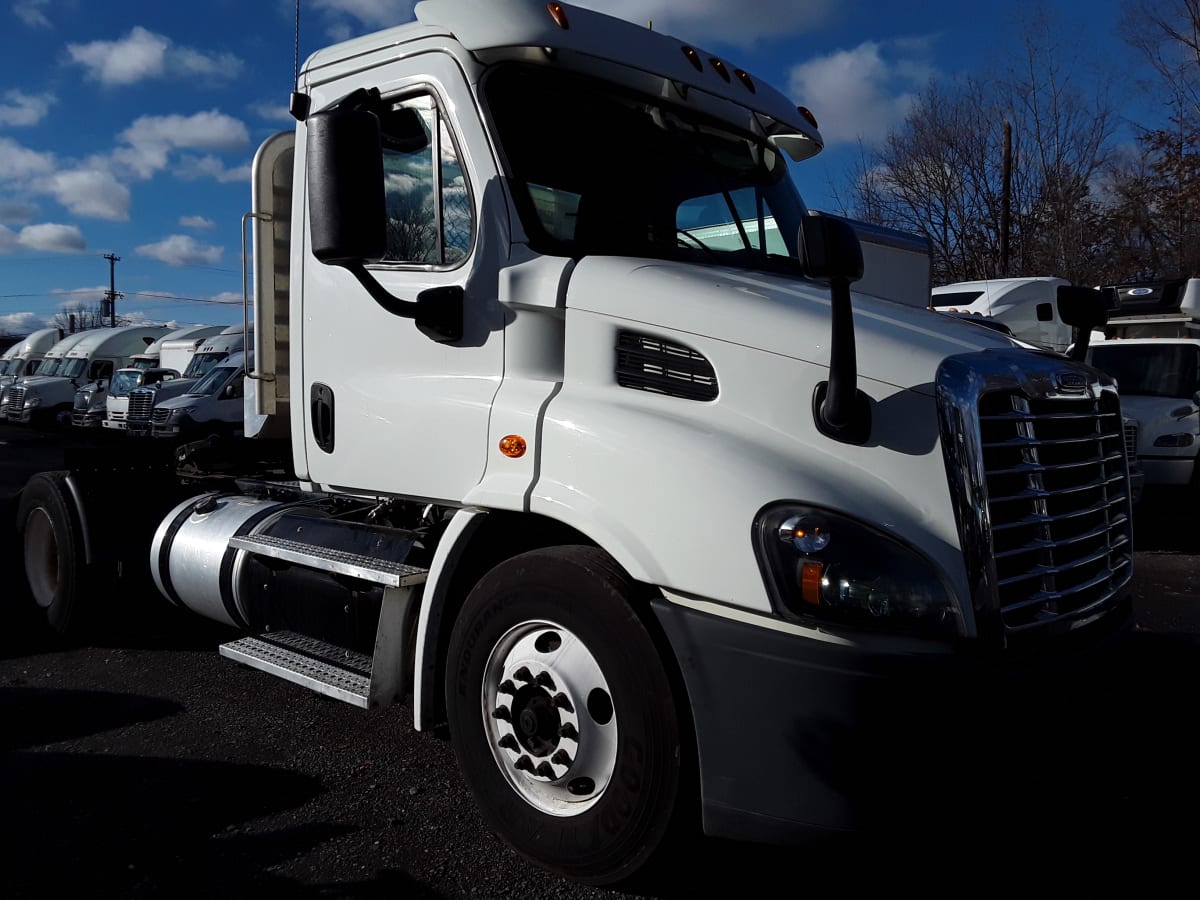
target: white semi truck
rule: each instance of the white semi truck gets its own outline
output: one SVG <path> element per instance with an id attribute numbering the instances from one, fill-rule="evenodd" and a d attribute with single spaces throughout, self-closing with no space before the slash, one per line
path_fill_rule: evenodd
<path id="1" fill-rule="evenodd" d="M 225 326 L 207 325 L 194 325 L 172 330 L 147 347 L 144 352 L 133 355 L 128 366 L 118 369 L 107 383 L 94 382 L 83 387 L 76 393 L 72 419 L 74 425 L 84 427 L 102 426 L 114 430 L 124 430 L 129 391 L 144 384 L 153 384 L 182 377 L 204 339 L 223 330 Z"/>
<path id="2" fill-rule="evenodd" d="M 0 389 L 25 376 L 34 375 L 47 351 L 64 338 L 60 328 L 46 328 L 35 331 L 22 340 L 13 343 L 5 352 L 0 362 Z"/>
<path id="3" fill-rule="evenodd" d="M 93 329 L 68 349 L 52 374 L 43 373 L 26 379 L 9 389 L 4 409 L 8 421 L 27 424 L 36 419 L 42 424 L 55 423 L 60 414 L 66 413 L 68 425 L 76 392 L 82 385 L 103 380 L 106 384 L 117 369 L 127 365 L 134 354 L 143 351 L 158 338 L 171 330 L 165 326 L 124 326 Z"/>
<path id="4" fill-rule="evenodd" d="M 1131 517 L 1119 398 L 1107 377 L 1080 362 L 1019 347 L 1010 337 L 853 287 L 865 268 L 856 231 L 841 220 L 808 212 L 790 172 L 823 148 L 814 116 L 741 67 L 674 37 L 567 4 L 512 0 L 427 0 L 415 6 L 416 22 L 321 50 L 305 62 L 292 101 L 295 132 L 267 139 L 254 160 L 253 366 L 245 381 L 244 437 L 182 445 L 150 440 L 136 501 L 95 463 L 33 476 L 17 509 L 27 581 L 48 625 L 69 634 L 85 612 L 102 616 L 103 578 L 147 572 L 167 602 L 245 631 L 221 655 L 368 710 L 409 697 L 416 729 L 443 725 L 485 822 L 513 847 L 547 869 L 591 883 L 622 882 L 696 821 L 707 834 L 775 841 L 890 822 L 943 790 L 961 794 L 1012 769 L 977 771 L 969 719 L 997 715 L 984 685 L 1000 683 L 1006 716 L 1060 688 L 1045 670 L 1076 671 L 1082 655 L 1113 642 L 1131 625 Z M 715 248 L 689 233 L 733 219 L 741 238 Z M 1059 296 L 1068 319 L 1092 325 L 1087 291 Z M 769 217 L 784 248 L 760 244 Z"/>
<path id="5" fill-rule="evenodd" d="M 160 380 L 135 387 L 130 390 L 126 401 L 125 428 L 129 435 L 136 437 L 146 437 L 154 434 L 154 411 L 158 404 L 181 396 L 187 392 L 214 367 L 224 362 L 233 354 L 240 353 L 245 345 L 245 325 L 235 325 L 222 328 L 204 338 L 196 348 L 180 379 Z"/>
<path id="6" fill-rule="evenodd" d="M 1070 285 L 1067 279 L 1047 276 L 991 279 L 952 283 L 933 287 L 931 294 L 931 305 L 934 309 L 978 317 L 1003 324 L 1020 340 L 1060 352 L 1066 352 L 1074 340 L 1072 327 L 1060 317 L 1056 301 L 1058 287 Z"/>
<path id="7" fill-rule="evenodd" d="M 18 376 L 9 384 L 0 389 L 0 420 L 6 420 L 11 416 L 19 416 L 24 406 L 24 395 L 19 405 L 13 400 L 14 394 L 27 382 L 35 378 L 53 378 L 61 367 L 65 365 L 67 352 L 91 333 L 90 329 L 65 335 L 48 349 L 39 363 L 35 374 Z M 31 416 L 37 425 L 52 424 L 53 416 Z"/>

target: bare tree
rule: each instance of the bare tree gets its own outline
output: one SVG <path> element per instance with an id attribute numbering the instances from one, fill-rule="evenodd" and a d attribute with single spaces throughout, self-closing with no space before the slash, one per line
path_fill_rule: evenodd
<path id="1" fill-rule="evenodd" d="M 109 325 L 111 320 L 102 314 L 102 306 L 99 302 L 91 303 L 79 301 L 71 304 L 65 305 L 53 316 L 47 322 L 47 326 L 60 328 L 65 333 L 72 330 L 79 331 L 102 327 Z M 128 324 L 127 320 L 120 316 L 116 316 L 116 324 L 121 325 Z"/>
<path id="2" fill-rule="evenodd" d="M 1121 23 L 1121 32 L 1130 45 L 1140 50 L 1160 79 L 1158 83 L 1147 85 L 1152 91 L 1165 88 L 1169 104 L 1174 108 L 1181 100 L 1191 106 L 1192 113 L 1200 113 L 1200 0 L 1126 0 Z"/>

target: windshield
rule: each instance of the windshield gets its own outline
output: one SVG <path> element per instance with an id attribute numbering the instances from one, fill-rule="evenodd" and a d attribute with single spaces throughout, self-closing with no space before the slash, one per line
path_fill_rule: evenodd
<path id="1" fill-rule="evenodd" d="M 970 305 L 983 296 L 983 291 L 978 290 L 962 291 L 934 293 L 932 297 L 932 304 L 934 308 L 939 309 L 963 307 Z"/>
<path id="2" fill-rule="evenodd" d="M 87 358 L 70 358 L 64 360 L 55 374 L 60 377 L 76 378 L 84 374 L 87 369 L 88 363 Z"/>
<path id="3" fill-rule="evenodd" d="M 129 369 L 123 369 L 117 371 L 113 378 L 110 388 L 110 393 L 115 396 L 125 396 L 135 387 L 139 386 L 140 372 Z"/>
<path id="4" fill-rule="evenodd" d="M 143 371 L 149 370 L 157 365 L 157 361 L 152 359 L 136 359 L 131 362 L 129 367 Z"/>
<path id="5" fill-rule="evenodd" d="M 60 357 L 49 359 L 44 359 L 41 366 L 36 374 L 42 376 L 56 376 L 64 360 Z"/>
<path id="6" fill-rule="evenodd" d="M 15 374 L 19 367 L 20 359 L 0 360 L 0 375 Z"/>
<path id="7" fill-rule="evenodd" d="M 1199 347 L 1192 345 L 1173 344 L 1141 345 L 1119 344 L 1111 346 L 1099 345 L 1089 349 L 1089 363 L 1117 380 L 1118 394 L 1158 396 L 1177 398 L 1191 398 L 1198 388 L 1197 379 Z"/>
<path id="8" fill-rule="evenodd" d="M 205 375 L 220 362 L 228 357 L 228 352 L 220 351 L 221 352 L 198 353 L 193 356 L 182 376 L 184 378 L 198 378 Z"/>
<path id="9" fill-rule="evenodd" d="M 217 393 L 237 370 L 233 367 L 217 367 L 210 370 L 187 394 L 194 396 L 207 396 Z"/>
<path id="10" fill-rule="evenodd" d="M 578 257 L 590 254 L 636 255 L 775 269 L 801 275 L 797 260 L 797 231 L 805 210 L 782 155 L 764 139 L 660 99 L 623 90 L 608 83 L 545 68 L 512 65 L 496 69 L 485 82 L 485 94 L 500 140 L 520 213 L 531 243 L 547 252 Z"/>

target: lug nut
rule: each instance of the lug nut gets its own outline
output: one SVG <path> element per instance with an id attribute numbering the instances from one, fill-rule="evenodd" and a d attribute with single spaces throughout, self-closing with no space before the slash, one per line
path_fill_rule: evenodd
<path id="1" fill-rule="evenodd" d="M 556 765 L 567 767 L 571 766 L 573 762 L 572 758 L 564 750 L 560 748 L 553 755 L 550 761 Z"/>
<path id="2" fill-rule="evenodd" d="M 498 746 L 512 752 L 518 752 L 520 748 L 515 738 L 512 734 L 504 734 L 498 742 Z"/>
<path id="3" fill-rule="evenodd" d="M 533 675 L 527 667 L 522 666 L 513 673 L 514 679 L 525 683 L 529 683 L 533 681 Z"/>
<path id="4" fill-rule="evenodd" d="M 573 724 L 569 722 L 561 724 L 559 732 L 560 737 L 576 741 L 578 742 L 579 738 L 579 733 Z"/>
<path id="5" fill-rule="evenodd" d="M 511 716 L 509 708 L 505 706 L 498 706 L 491 714 L 493 718 L 504 721 L 511 721 Z"/>
<path id="6" fill-rule="evenodd" d="M 552 697 L 552 702 L 555 707 L 570 713 L 574 712 L 573 706 L 565 693 L 559 692 Z"/>
<path id="7" fill-rule="evenodd" d="M 547 762 L 543 761 L 536 768 L 535 772 L 538 776 L 549 779 L 554 779 L 555 774 L 551 765 Z"/>
<path id="8" fill-rule="evenodd" d="M 554 680 L 548 672 L 542 671 L 535 677 L 535 683 L 542 687 L 543 687 L 550 691 L 556 691 L 556 686 Z"/>
<path id="9" fill-rule="evenodd" d="M 514 764 L 516 769 L 533 773 L 535 770 L 534 766 L 528 755 L 523 754 L 518 758 Z"/>
<path id="10" fill-rule="evenodd" d="M 517 690 L 515 686 L 511 680 L 505 680 L 498 686 L 498 693 L 513 695 L 515 695 Z"/>

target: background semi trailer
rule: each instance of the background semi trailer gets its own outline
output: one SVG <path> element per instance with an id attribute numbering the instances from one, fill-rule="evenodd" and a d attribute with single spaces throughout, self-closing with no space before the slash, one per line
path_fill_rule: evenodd
<path id="1" fill-rule="evenodd" d="M 21 418 L 25 408 L 23 386 L 34 378 L 46 378 L 55 377 L 60 368 L 65 364 L 67 351 L 91 334 L 91 329 L 67 334 L 47 349 L 34 375 L 28 374 L 16 377 L 13 381 L 0 389 L 0 419 Z M 33 417 L 38 419 L 38 424 L 51 422 L 52 417 Z M 15 399 L 19 392 L 20 400 Z"/>
<path id="2" fill-rule="evenodd" d="M 35 374 L 46 352 L 63 338 L 62 330 L 58 328 L 48 328 L 35 331 L 22 340 L 14 342 L 5 352 L 0 362 L 0 389 L 21 377 Z"/>
<path id="3" fill-rule="evenodd" d="M 861 277 L 886 286 L 888 257 L 866 254 L 852 224 L 806 210 L 789 170 L 822 150 L 815 117 L 751 74 L 677 38 L 566 4 L 501 0 L 425 0 L 412 23 L 320 51 L 306 61 L 291 101 L 296 130 L 267 139 L 254 159 L 252 187 L 254 349 L 245 389 L 242 438 L 149 442 L 136 493 L 96 462 L 33 476 L 17 509 L 27 578 L 47 625 L 68 635 L 102 608 L 104 577 L 147 575 L 168 602 L 246 634 L 219 647 L 221 655 L 370 711 L 410 696 L 415 728 L 442 725 L 487 825 L 527 858 L 576 880 L 610 884 L 632 876 L 694 826 L 711 835 L 791 842 L 821 831 L 908 825 L 908 811 L 1042 762 L 979 771 L 971 742 L 992 732 L 970 727 L 1061 695 L 1062 677 L 1129 628 L 1132 563 L 1129 486 L 1118 395 L 1104 374 L 1066 357 L 1024 349 L 1008 337 L 903 301 L 928 289 L 897 276 L 896 299 L 854 290 Z M 1084 328 L 1104 319 L 1092 290 L 1059 295 L 1063 317 Z M 733 218 L 739 239 L 708 247 L 700 233 Z M 775 228 L 782 250 L 761 240 Z"/>

